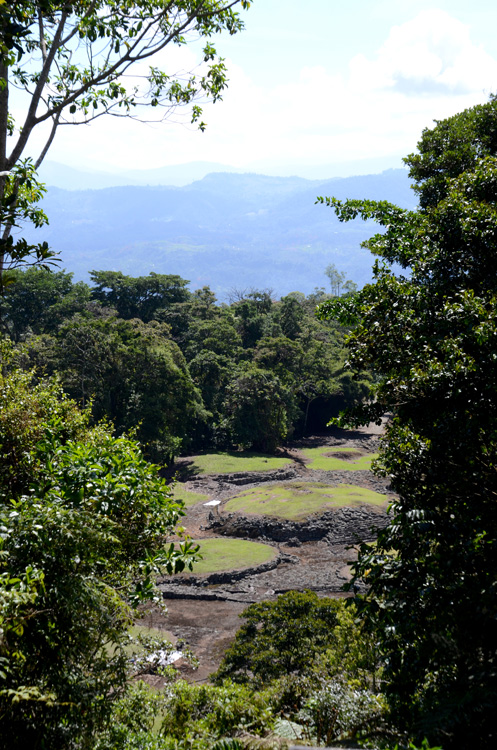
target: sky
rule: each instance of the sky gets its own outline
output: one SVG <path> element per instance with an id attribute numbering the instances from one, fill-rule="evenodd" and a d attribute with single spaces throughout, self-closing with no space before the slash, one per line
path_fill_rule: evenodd
<path id="1" fill-rule="evenodd" d="M 476 104 L 486 102 L 490 93 L 497 90 L 497 60 L 496 9 L 494 0 L 438 0 L 355 0 L 352 4 L 330 0 L 256 0 L 244 16 L 246 27 L 242 33 L 217 39 L 217 49 L 228 65 L 230 84 L 221 102 L 204 107 L 205 133 L 173 120 L 158 124 L 146 124 L 104 116 L 90 125 L 60 128 L 47 158 L 74 167 L 107 170 L 146 169 L 195 161 L 215 162 L 261 173 L 313 177 L 328 177 L 371 172 L 402 165 L 401 157 L 413 151 L 424 127 Z M 187 48 L 182 63 L 196 65 L 198 49 Z M 159 62 L 175 67 L 175 50 Z"/>

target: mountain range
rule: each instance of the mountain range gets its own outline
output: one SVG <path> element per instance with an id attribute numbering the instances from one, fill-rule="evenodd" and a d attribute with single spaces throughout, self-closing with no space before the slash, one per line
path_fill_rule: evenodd
<path id="1" fill-rule="evenodd" d="M 325 180 L 309 180 L 298 177 L 272 177 L 258 174 L 214 171 L 186 185 L 125 185 L 93 189 L 69 190 L 50 185 L 42 204 L 50 222 L 49 227 L 22 231 L 29 241 L 47 240 L 52 249 L 61 254 L 60 267 L 74 273 L 75 280 L 87 280 L 90 270 L 118 270 L 136 277 L 150 272 L 178 274 L 191 281 L 192 290 L 208 284 L 222 300 L 231 289 L 271 288 L 278 297 L 296 290 L 306 293 L 326 284 L 325 268 L 332 263 L 360 286 L 371 278 L 372 256 L 359 245 L 379 229 L 373 222 L 340 223 L 329 208 L 316 204 L 317 196 L 387 200 L 405 208 L 413 208 L 417 201 L 405 169 L 393 169 L 377 174 Z"/>

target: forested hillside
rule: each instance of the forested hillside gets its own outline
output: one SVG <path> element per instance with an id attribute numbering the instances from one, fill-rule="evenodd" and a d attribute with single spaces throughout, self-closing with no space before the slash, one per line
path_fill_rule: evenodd
<path id="1" fill-rule="evenodd" d="M 151 459 L 167 462 L 184 450 L 235 447 L 272 451 L 286 438 L 324 429 L 329 419 L 354 398 L 367 394 L 367 378 L 355 382 L 344 370 L 344 328 L 334 322 L 318 322 L 313 314 L 317 303 L 329 297 L 322 288 L 307 296 L 297 292 L 276 301 L 268 290 L 240 292 L 230 303 L 219 305 L 208 286 L 190 292 L 187 281 L 178 276 L 152 274 L 142 277 L 128 277 L 119 272 L 92 271 L 92 285 L 72 281 L 71 274 L 35 269 L 16 271 L 1 303 L 3 330 L 17 345 L 26 367 L 36 366 L 39 376 L 58 373 L 65 392 L 84 408 L 90 406 L 94 421 L 109 418 L 119 434 L 134 429 Z"/>
<path id="2" fill-rule="evenodd" d="M 342 199 L 349 197 L 390 200 L 406 208 L 414 207 L 416 199 L 405 170 L 399 169 L 380 174 L 323 181 L 270 177 L 264 175 L 215 173 L 185 187 L 119 187 L 100 190 L 68 191 L 51 188 L 41 204 L 51 223 L 40 232 L 32 229 L 24 233 L 28 240 L 35 241 L 41 232 L 53 251 L 61 253 L 63 269 L 74 273 L 75 280 L 87 280 L 90 269 L 117 270 L 131 276 L 142 276 L 151 272 L 179 275 L 192 281 L 193 289 L 208 285 L 223 302 L 232 287 L 242 288 L 273 289 L 278 298 L 296 290 L 308 294 L 324 282 L 323 271 L 330 262 L 341 268 L 352 280 L 361 285 L 370 280 L 371 254 L 359 245 L 371 234 L 372 225 L 345 225 L 315 205 L 316 196 L 332 194 Z"/>
<path id="3" fill-rule="evenodd" d="M 495 497 L 496 433 L 495 392 L 496 100 L 426 130 L 409 162 L 421 205 L 413 211 L 386 201 L 322 198 L 342 219 L 378 220 L 381 230 L 366 245 L 380 260 L 374 267 L 375 282 L 358 291 L 344 282 L 333 263 L 326 268 L 333 294 L 293 292 L 277 299 L 269 289 L 232 291 L 231 300 L 220 304 L 209 286 L 190 289 L 188 281 L 176 274 L 126 275 L 119 271 L 93 270 L 90 285 L 65 272 L 36 268 L 10 270 L 1 303 L 3 335 L 1 385 L 1 614 L 2 717 L 20 748 L 44 735 L 53 746 L 120 750 L 143 747 L 151 750 L 280 747 L 290 731 L 317 743 L 366 738 L 381 747 L 493 750 L 495 742 Z M 374 541 L 362 544 L 348 591 L 355 597 L 353 607 L 295 592 L 245 610 L 248 620 L 229 649 L 212 686 L 177 684 L 156 696 L 128 682 L 131 662 L 138 677 L 147 658 L 156 658 L 162 645 L 147 640 L 144 657 L 128 658 L 133 606 L 158 596 L 153 582 L 160 571 L 177 572 L 195 562 L 197 547 L 174 533 L 183 510 L 146 458 L 169 464 L 182 452 L 212 448 L 252 448 L 269 454 L 289 438 L 325 428 L 330 417 L 355 400 L 356 408 L 348 418 L 355 427 L 392 413 L 375 467 L 395 491 L 390 520 Z M 128 432 L 140 439 L 145 457 Z"/>

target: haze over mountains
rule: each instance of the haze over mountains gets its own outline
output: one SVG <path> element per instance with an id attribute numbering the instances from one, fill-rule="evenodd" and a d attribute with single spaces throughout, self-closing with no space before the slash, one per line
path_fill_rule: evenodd
<path id="1" fill-rule="evenodd" d="M 240 173 L 245 170 L 227 165 L 214 162 L 200 161 L 183 164 L 159 167 L 152 169 L 116 169 L 112 170 L 92 169 L 83 170 L 48 160 L 43 163 L 39 171 L 40 179 L 48 185 L 70 190 L 98 189 L 121 186 L 186 186 L 213 172 Z"/>
<path id="2" fill-rule="evenodd" d="M 389 170 L 380 174 L 320 180 L 219 171 L 224 165 L 196 163 L 181 168 L 172 167 L 135 173 L 135 180 L 149 181 L 148 185 L 108 185 L 109 175 L 57 167 L 40 171 L 50 188 L 42 204 L 51 222 L 47 228 L 22 232 L 30 240 L 46 240 L 61 256 L 61 267 L 74 273 L 75 280 L 87 280 L 90 270 L 117 270 L 136 276 L 152 272 L 177 274 L 191 281 L 192 290 L 208 284 L 222 301 L 230 289 L 271 288 L 280 296 L 296 290 L 309 293 L 317 286 L 326 286 L 325 267 L 332 263 L 360 286 L 371 278 L 372 256 L 359 246 L 362 241 L 377 231 L 377 226 L 371 222 L 340 223 L 329 208 L 314 204 L 318 195 L 333 195 L 340 199 L 353 198 L 384 199 L 406 208 L 414 207 L 417 201 L 405 169 Z M 181 178 L 196 180 L 180 187 L 153 183 Z M 128 174 L 114 179 L 131 180 Z M 53 183 L 72 188 L 64 190 Z M 73 189 L 76 184 L 86 189 Z"/>

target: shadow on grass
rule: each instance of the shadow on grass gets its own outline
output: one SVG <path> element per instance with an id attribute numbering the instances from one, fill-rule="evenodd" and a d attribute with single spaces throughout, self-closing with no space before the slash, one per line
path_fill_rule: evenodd
<path id="1" fill-rule="evenodd" d="M 332 426 L 327 429 L 326 432 L 319 433 L 315 433 L 311 436 L 303 437 L 296 441 L 296 445 L 304 447 L 317 447 L 326 446 L 328 438 L 331 438 L 342 441 L 349 440 L 362 440 L 366 437 L 368 433 L 360 430 L 350 429 L 345 429 Z"/>
<path id="2" fill-rule="evenodd" d="M 274 454 L 268 454 L 252 451 L 232 451 L 203 452 L 191 457 L 178 459 L 174 467 L 177 478 L 181 481 L 186 481 L 195 477 L 210 475 L 249 474 L 265 473 L 280 469 L 294 462 L 293 456 L 283 450 L 279 450 Z"/>
<path id="3" fill-rule="evenodd" d="M 164 467 L 161 471 L 161 475 L 168 481 L 176 480 L 180 482 L 185 482 L 199 476 L 201 469 L 195 464 L 194 460 L 186 459 L 178 459 L 176 463 L 168 468 Z"/>
<path id="4" fill-rule="evenodd" d="M 279 448 L 276 453 L 276 457 L 281 457 L 286 459 L 290 463 L 297 464 L 301 468 L 305 467 L 306 463 L 302 456 L 292 453 L 286 448 Z"/>

